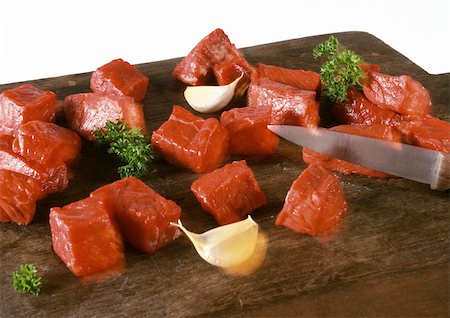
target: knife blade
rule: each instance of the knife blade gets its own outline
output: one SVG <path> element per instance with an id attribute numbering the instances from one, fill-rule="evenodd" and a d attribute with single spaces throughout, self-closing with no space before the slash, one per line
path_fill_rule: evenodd
<path id="1" fill-rule="evenodd" d="M 369 168 L 430 185 L 431 189 L 445 190 L 450 187 L 450 158 L 449 154 L 397 142 L 393 142 L 329 130 L 322 128 L 307 128 L 298 126 L 276 125 L 267 125 L 268 129 L 283 138 L 303 147 L 308 148 L 319 153 Z"/>

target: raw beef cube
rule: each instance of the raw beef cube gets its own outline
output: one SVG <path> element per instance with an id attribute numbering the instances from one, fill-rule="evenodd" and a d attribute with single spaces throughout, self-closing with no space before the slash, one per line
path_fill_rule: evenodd
<path id="1" fill-rule="evenodd" d="M 394 176 L 358 165 L 317 153 L 307 148 L 303 148 L 303 158 L 304 162 L 309 164 L 313 163 L 317 163 L 330 170 L 337 171 L 344 174 L 356 174 L 365 175 L 378 178 L 393 178 Z M 401 142 L 401 133 L 396 129 L 390 126 L 384 125 L 341 125 L 330 128 L 330 130 L 380 139 L 390 141 Z"/>
<path id="2" fill-rule="evenodd" d="M 272 133 L 266 126 L 270 123 L 271 113 L 270 108 L 262 107 L 244 107 L 242 108 L 234 108 L 228 111 L 223 112 L 220 119 L 221 125 L 227 129 L 230 138 L 229 149 L 231 155 L 268 155 L 274 153 L 278 147 L 279 141 L 278 136 Z"/>
<path id="3" fill-rule="evenodd" d="M 217 85 L 226 85 L 232 82 L 236 79 L 242 74 L 244 75 L 239 81 L 235 89 L 234 96 L 243 96 L 251 81 L 252 68 L 245 59 L 241 58 L 241 60 L 236 61 L 234 60 L 214 65 L 213 71 L 217 81 Z"/>
<path id="4" fill-rule="evenodd" d="M 214 118 L 203 119 L 194 115 L 187 110 L 180 106 L 175 105 L 169 119 L 157 130 L 153 132 L 151 140 L 152 144 L 154 150 L 170 163 L 182 166 L 188 168 L 197 173 L 201 173 L 213 170 L 228 156 L 228 147 L 229 139 L 227 130 L 221 126 L 218 120 Z"/>
<path id="5" fill-rule="evenodd" d="M 115 227 L 103 205 L 95 199 L 91 198 L 88 198 L 72 203 L 61 208 L 55 207 L 50 209 L 50 224 L 52 236 L 52 242 L 54 251 L 62 260 L 74 275 L 81 277 L 94 275 L 103 276 L 115 275 L 121 273 L 124 269 L 124 249 L 122 239 L 118 229 Z"/>
<path id="6" fill-rule="evenodd" d="M 289 69 L 276 66 L 262 64 L 258 63 L 252 75 L 252 81 L 256 81 L 260 78 L 267 78 L 273 81 L 292 86 L 296 87 L 303 90 L 315 91 L 317 95 L 320 95 L 321 89 L 321 84 L 320 75 L 313 71 L 307 71 L 299 69 Z"/>
<path id="7" fill-rule="evenodd" d="M 271 109 L 271 124 L 289 125 L 293 125 L 309 127 L 317 127 L 319 123 L 319 105 L 316 99 L 316 93 L 313 91 L 300 90 L 292 86 L 274 82 L 267 78 L 261 78 L 251 84 L 248 91 L 247 100 L 247 105 L 251 107 L 267 107 Z"/>
<path id="8" fill-rule="evenodd" d="M 90 83 L 90 87 L 94 92 L 107 95 L 126 96 L 132 97 L 137 102 L 143 100 L 146 94 L 148 85 L 148 77 L 139 72 L 136 67 L 121 59 L 116 59 L 102 66 L 93 72 Z"/>
<path id="9" fill-rule="evenodd" d="M 26 158 L 14 152 L 10 149 L 0 147 L 0 169 L 16 172 L 34 178 L 46 192 L 47 194 L 64 191 L 68 185 L 68 173 L 66 165 L 64 163 L 46 167 L 32 160 Z"/>
<path id="10" fill-rule="evenodd" d="M 432 116 L 427 116 L 421 119 L 405 120 L 402 124 L 402 132 L 404 132 L 406 136 L 406 142 L 418 146 L 447 153 L 450 153 L 450 124 Z"/>
<path id="11" fill-rule="evenodd" d="M 11 149 L 14 138 L 12 135 L 0 135 L 0 148 L 2 148 Z"/>
<path id="12" fill-rule="evenodd" d="M 242 66 L 247 69 L 251 69 L 250 65 L 245 60 L 241 54 L 231 42 L 226 34 L 220 29 L 216 29 L 200 41 L 184 59 L 178 64 L 176 66 L 172 74 L 174 77 L 188 85 L 205 85 L 209 77 L 212 72 L 215 65 L 225 63 L 232 61 Z"/>
<path id="13" fill-rule="evenodd" d="M 0 222 L 14 222 L 20 224 L 28 224 L 32 221 L 36 208 L 36 201 L 44 197 L 44 191 L 36 180 L 32 178 L 16 172 L 0 169 Z"/>
<path id="14" fill-rule="evenodd" d="M 55 116 L 55 111 L 56 95 L 50 91 L 43 91 L 30 84 L 25 84 L 13 89 L 3 91 L 0 95 L 0 134 L 5 134 L 14 135 L 21 125 L 32 120 L 40 120 L 48 122 L 53 121 Z"/>
<path id="15" fill-rule="evenodd" d="M 276 224 L 287 227 L 297 232 L 313 235 L 317 235 L 327 232 L 340 222 L 345 215 L 347 210 L 347 205 L 342 188 L 339 182 L 338 178 L 319 165 L 313 164 L 306 168 L 294 182 L 287 194 L 284 205 L 277 217 Z"/>
<path id="16" fill-rule="evenodd" d="M 125 96 L 110 96 L 94 93 L 82 93 L 69 96 L 65 98 L 64 105 L 67 122 L 70 128 L 82 136 L 92 141 L 96 140 L 95 132 L 99 129 L 104 127 L 108 120 L 114 122 L 121 119 L 128 127 L 138 129 L 145 133 L 147 132 L 142 105 L 134 101 L 133 98 Z"/>
<path id="17" fill-rule="evenodd" d="M 334 119 L 341 124 L 354 125 L 373 125 L 379 124 L 390 125 L 396 127 L 398 127 L 401 121 L 401 115 L 391 110 L 379 107 L 368 100 L 363 93 L 359 91 L 357 87 L 352 87 L 348 89 L 345 102 L 343 104 L 339 103 L 332 106 L 331 112 Z"/>
<path id="18" fill-rule="evenodd" d="M 69 173 L 67 165 L 63 163 L 57 165 L 47 166 L 43 166 L 44 172 L 38 180 L 41 184 L 47 194 L 63 192 L 67 188 L 69 184 Z"/>
<path id="19" fill-rule="evenodd" d="M 431 99 L 426 89 L 417 81 L 411 77 L 406 75 L 398 76 L 392 76 L 375 72 L 368 72 L 367 77 L 364 81 L 363 88 L 364 95 L 373 103 L 383 108 L 391 110 L 404 115 L 413 115 L 421 117 L 429 114 L 431 109 Z"/>
<path id="20" fill-rule="evenodd" d="M 191 187 L 192 191 L 204 210 L 213 215 L 218 224 L 223 225 L 239 221 L 256 209 L 268 203 L 265 196 L 261 190 L 254 176 L 253 172 L 247 165 L 245 161 L 235 161 L 211 172 L 194 181 Z"/>
<path id="21" fill-rule="evenodd" d="M 105 207 L 114 217 L 125 240 L 137 249 L 148 253 L 152 253 L 159 249 L 178 237 L 180 233 L 177 227 L 170 225 L 170 221 L 176 224 L 181 215 L 181 209 L 175 202 L 166 199 L 157 193 L 151 188 L 141 181 L 133 177 L 129 177 L 104 186 L 92 192 L 90 196 L 103 203 Z"/>
<path id="22" fill-rule="evenodd" d="M 44 174 L 44 170 L 41 165 L 33 161 L 23 157 L 15 153 L 10 149 L 4 148 L 0 148 L 0 169 L 16 172 L 33 178 L 37 180 L 40 180 Z"/>
<path id="23" fill-rule="evenodd" d="M 28 158 L 48 167 L 55 166 L 74 160 L 77 156 L 81 147 L 81 141 L 78 135 L 70 130 L 50 123 L 39 121 L 30 121 L 20 127 L 12 145 L 13 151 L 24 157 Z"/>

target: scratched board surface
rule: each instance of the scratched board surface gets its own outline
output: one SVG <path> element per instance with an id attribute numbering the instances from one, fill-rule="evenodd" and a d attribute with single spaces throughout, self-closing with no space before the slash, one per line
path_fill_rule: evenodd
<path id="1" fill-rule="evenodd" d="M 119 163 L 102 149 L 84 141 L 73 181 L 64 193 L 52 195 L 39 202 L 34 222 L 27 226 L 0 223 L 0 317 L 31 317 L 150 316 L 154 317 L 201 316 L 303 316 L 307 317 L 394 316 L 449 316 L 449 192 L 430 191 L 429 186 L 403 179 L 381 180 L 360 176 L 346 176 L 338 174 L 350 209 L 336 236 L 326 240 L 296 233 L 284 227 L 275 227 L 274 221 L 283 204 L 285 196 L 291 184 L 306 166 L 300 158 L 301 148 L 283 141 L 278 152 L 267 158 L 246 158 L 268 200 L 268 204 L 251 214 L 267 237 L 267 256 L 258 271 L 246 276 L 231 276 L 203 261 L 184 235 L 153 255 L 145 254 L 126 247 L 126 271 L 119 277 L 96 284 L 86 284 L 73 276 L 52 250 L 48 214 L 51 207 L 64 205 L 85 197 L 93 190 L 117 179 L 116 169 Z M 395 75 L 410 74 L 430 91 L 433 103 L 432 114 L 449 122 L 449 74 L 431 75 L 370 34 L 359 32 L 337 33 L 338 38 L 344 46 L 357 52 L 369 63 L 381 64 L 382 72 Z M 199 175 L 158 160 L 144 181 L 164 196 L 177 202 L 182 208 L 182 220 L 187 227 L 198 233 L 216 226 L 211 216 L 203 212 L 190 190 L 190 185 Z M 149 90 L 143 102 L 148 129 L 155 130 L 167 119 L 174 103 L 188 107 L 183 97 L 184 85 L 171 77 L 171 72 L 179 59 L 138 65 L 139 70 L 150 78 Z M 322 35 L 241 49 L 251 64 L 258 62 L 292 68 L 319 70 L 319 64 L 312 60 L 311 53 L 314 46 L 327 39 L 329 35 Z M 39 88 L 54 91 L 60 100 L 71 94 L 89 91 L 90 73 L 32 81 Z M 42 278 L 42 291 L 40 296 L 21 294 L 14 291 L 11 284 L 12 273 L 21 263 L 35 263 Z M 334 125 L 328 114 L 329 105 L 321 102 L 322 126 Z M 1 86 L 0 91 L 19 85 L 15 83 Z M 244 100 L 233 101 L 238 106 L 244 106 Z M 62 115 L 58 120 L 61 125 L 65 124 Z"/>

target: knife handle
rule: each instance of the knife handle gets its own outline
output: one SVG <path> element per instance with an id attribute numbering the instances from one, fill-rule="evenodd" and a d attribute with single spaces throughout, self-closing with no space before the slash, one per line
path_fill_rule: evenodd
<path id="1" fill-rule="evenodd" d="M 438 156 L 433 170 L 431 183 L 430 185 L 431 189 L 436 190 L 444 191 L 450 188 L 450 155 L 445 153 L 440 153 Z"/>

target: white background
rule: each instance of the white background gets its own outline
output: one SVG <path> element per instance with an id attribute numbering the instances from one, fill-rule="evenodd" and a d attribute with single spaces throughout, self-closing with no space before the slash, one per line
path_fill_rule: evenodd
<path id="1" fill-rule="evenodd" d="M 64 1 L 10 1 L 0 0 L 0 84 L 85 72 L 91 71 L 115 58 L 122 58 L 133 64 L 149 62 L 187 55 L 192 47 L 202 38 L 214 29 L 221 26 L 238 48 L 314 35 L 344 31 L 366 31 L 376 36 L 430 73 L 450 72 L 450 1 L 401 1 L 397 0 L 385 1 L 250 1 L 246 0 L 198 1 L 111 1 L 92 0 Z"/>

